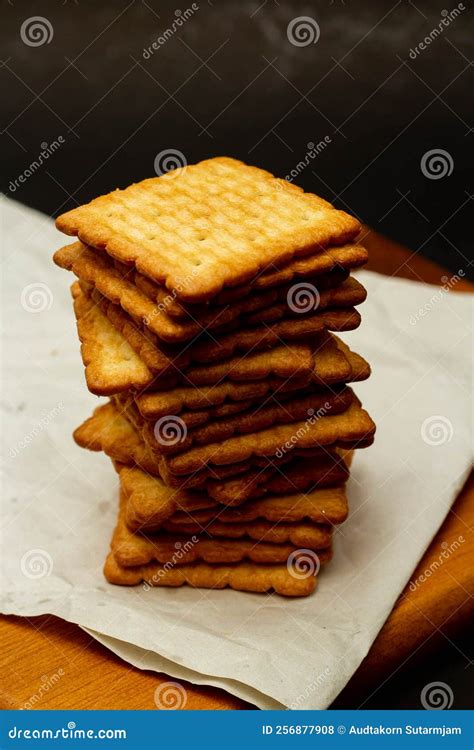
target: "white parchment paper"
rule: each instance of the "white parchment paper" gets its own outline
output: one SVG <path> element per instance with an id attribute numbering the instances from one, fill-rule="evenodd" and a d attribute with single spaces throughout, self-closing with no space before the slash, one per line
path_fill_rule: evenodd
<path id="1" fill-rule="evenodd" d="M 362 307 L 363 325 L 344 338 L 373 364 L 373 377 L 355 388 L 378 425 L 375 446 L 357 453 L 349 486 L 351 515 L 336 535 L 334 560 L 322 574 L 316 595 L 300 600 L 225 591 L 126 588 L 108 585 L 101 574 L 117 510 L 117 480 L 108 458 L 76 448 L 70 434 L 92 411 L 98 400 L 86 391 L 69 291 L 72 276 L 52 266 L 51 253 L 65 241 L 49 219 L 9 200 L 3 203 L 3 376 L 2 431 L 4 454 L 2 521 L 2 613 L 32 616 L 50 613 L 81 625 L 130 663 L 194 682 L 219 686 L 262 707 L 325 708 L 332 702 L 361 662 L 467 476 L 472 458 L 471 410 L 472 297 L 365 272 L 358 274 L 370 296 Z"/>

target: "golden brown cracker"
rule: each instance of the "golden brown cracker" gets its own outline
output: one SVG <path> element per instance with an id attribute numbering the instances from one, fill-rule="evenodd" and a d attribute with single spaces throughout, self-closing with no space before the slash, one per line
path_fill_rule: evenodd
<path id="1" fill-rule="evenodd" d="M 355 399 L 350 407 L 341 414 L 332 416 L 327 412 L 319 418 L 317 414 L 305 421 L 274 427 L 254 434 L 232 437 L 220 443 L 211 443 L 204 446 L 194 447 L 185 452 L 161 459 L 174 474 L 185 474 L 194 472 L 209 464 L 220 465 L 231 464 L 247 460 L 254 456 L 277 456 L 293 450 L 296 445 L 300 448 L 308 448 L 339 443 L 346 445 L 356 443 L 364 444 L 372 439 L 375 429 L 375 424 Z"/>
<path id="2" fill-rule="evenodd" d="M 57 227 L 66 234 L 79 236 L 83 241 L 126 263 L 133 262 L 139 271 L 176 292 L 179 298 L 192 302 L 209 299 L 226 286 L 234 286 L 249 281 L 272 263 L 285 263 L 296 257 L 310 255 L 327 246 L 350 241 L 360 230 L 359 222 L 342 211 L 338 211 L 325 201 L 284 180 L 279 180 L 263 170 L 226 157 L 207 160 L 157 178 L 152 178 L 100 197 L 59 217 L 56 222 Z"/>
<path id="3" fill-rule="evenodd" d="M 203 492 L 170 488 L 159 478 L 151 476 L 136 467 L 120 466 L 119 474 L 121 490 L 126 499 L 125 510 L 125 521 L 132 530 L 137 530 L 141 528 L 151 529 L 158 528 L 176 512 L 190 513 L 197 510 L 218 507 L 217 503 L 210 498 Z"/>
<path id="4" fill-rule="evenodd" d="M 179 321 L 192 320 L 199 320 L 211 312 L 218 315 L 223 307 L 239 305 L 239 314 L 249 314 L 280 300 L 286 299 L 292 285 L 286 284 L 275 286 L 263 293 L 250 287 L 235 296 L 233 300 L 222 305 L 213 300 L 207 303 L 198 305 L 187 305 L 177 299 L 175 295 L 138 272 L 134 272 L 133 279 L 136 286 L 149 297 L 151 301 L 160 305 L 170 317 Z M 311 279 L 320 291 L 338 286 L 348 278 L 350 272 L 341 268 L 337 268 L 328 273 Z M 130 274 L 130 269 L 120 263 L 123 274 Z"/>
<path id="5" fill-rule="evenodd" d="M 344 486 L 336 486 L 329 488 L 315 489 L 308 492 L 283 495 L 270 495 L 248 501 L 239 507 L 222 509 L 219 515 L 219 520 L 224 523 L 243 523 L 261 519 L 276 523 L 281 522 L 296 523 L 307 519 L 318 524 L 325 524 L 336 525 L 345 521 L 348 514 L 348 505 L 346 492 Z M 177 512 L 171 518 L 174 524 L 189 523 L 191 517 L 194 522 L 204 524 L 211 522 L 215 517 L 216 513 L 215 509 L 194 511 L 191 513 Z"/>
<path id="6" fill-rule="evenodd" d="M 126 277 L 121 274 L 106 258 L 80 242 L 77 242 L 59 249 L 54 255 L 54 260 L 57 265 L 71 271 L 78 277 L 88 282 L 110 301 L 121 306 L 129 315 L 151 330 L 160 339 L 167 343 L 176 343 L 193 339 L 206 329 L 218 328 L 228 323 L 239 314 L 243 303 L 222 307 L 216 312 L 207 313 L 200 321 L 178 322 L 169 317 L 161 305 L 155 304 Z M 266 293 L 268 303 L 272 301 L 274 293 Z"/>
<path id="7" fill-rule="evenodd" d="M 271 403 L 254 406 L 248 411 L 225 419 L 212 420 L 201 426 L 189 431 L 183 427 L 183 423 L 177 422 L 180 429 L 176 429 L 176 439 L 168 440 L 166 432 L 167 417 L 155 423 L 143 421 L 141 432 L 143 438 L 152 451 L 160 455 L 170 455 L 184 452 L 195 446 L 224 441 L 236 435 L 255 433 L 277 425 L 293 423 L 311 417 L 321 409 L 333 415 L 345 411 L 352 404 L 353 394 L 350 388 L 344 387 L 333 391 L 326 389 L 314 390 L 310 394 Z"/>
<path id="8" fill-rule="evenodd" d="M 337 340 L 337 344 L 339 349 L 346 357 L 351 368 L 351 374 L 349 382 L 361 381 L 367 379 L 371 373 L 371 369 L 369 363 L 359 354 L 351 350 L 346 343 L 342 341 L 339 337 L 335 337 Z"/>
<path id="9" fill-rule="evenodd" d="M 148 392 L 137 395 L 135 401 L 143 417 L 147 419 L 157 419 L 168 414 L 177 414 L 182 415 L 183 411 L 188 413 L 193 410 L 200 412 L 227 407 L 238 407 L 241 402 L 249 405 L 262 399 L 274 389 L 279 387 L 275 379 L 270 380 L 265 379 L 260 381 L 242 382 L 236 382 L 225 380 L 214 385 L 204 386 L 178 386 L 172 390 Z M 216 412 L 216 416 L 225 415 L 225 411 Z M 302 382 L 306 385 L 306 379 Z"/>
<path id="10" fill-rule="evenodd" d="M 188 523 L 174 523 L 171 519 L 163 523 L 163 530 L 175 535 L 180 534 L 188 537 L 197 534 L 209 534 L 211 538 L 222 537 L 229 539 L 247 537 L 257 542 L 263 542 L 275 544 L 290 544 L 298 548 L 305 548 L 315 550 L 323 549 L 331 546 L 332 536 L 332 528 L 327 525 L 305 522 L 293 523 L 279 522 L 275 523 L 261 520 L 256 521 L 227 523 L 221 521 L 218 515 L 218 520 L 212 520 L 203 525 L 192 521 L 192 512 Z"/>
<path id="11" fill-rule="evenodd" d="M 189 349 L 177 350 L 158 342 L 158 339 L 147 331 L 142 329 L 137 321 L 133 320 L 119 305 L 112 303 L 93 287 L 89 293 L 95 304 L 127 341 L 141 359 L 155 376 L 155 382 L 167 382 L 171 385 L 177 380 L 177 373 L 188 365 L 190 358 Z"/>
<path id="12" fill-rule="evenodd" d="M 319 310 L 344 308 L 349 309 L 365 300 L 366 291 L 357 280 L 350 278 L 337 287 L 318 292 L 312 283 L 309 288 L 312 308 L 307 309 L 298 304 L 298 288 L 295 294 L 289 291 L 287 300 L 276 304 L 274 291 L 262 293 L 259 305 L 253 304 L 256 311 L 245 314 L 247 308 L 253 309 L 249 302 L 254 302 L 249 296 L 232 304 L 209 309 L 199 320 L 190 318 L 183 322 L 169 317 L 162 304 L 156 304 L 98 252 L 78 242 L 61 248 L 53 256 L 57 265 L 72 271 L 80 278 L 91 284 L 110 301 L 121 306 L 132 318 L 138 321 L 161 340 L 168 344 L 176 344 L 196 338 L 205 330 L 221 329 L 238 318 L 243 327 L 251 326 L 283 319 L 289 316 Z"/>
<path id="13" fill-rule="evenodd" d="M 310 460 L 299 457 L 294 458 L 282 471 L 277 471 L 264 485 L 265 493 L 272 494 L 287 494 L 295 492 L 304 492 L 319 487 L 344 484 L 349 476 L 349 462 L 343 458 L 343 451 L 331 451 L 327 450 L 315 460 Z"/>
<path id="14" fill-rule="evenodd" d="M 164 564 L 183 565 L 199 561 L 210 563 L 235 563 L 247 560 L 260 564 L 279 563 L 286 563 L 289 557 L 299 550 L 295 545 L 286 543 L 273 543 L 241 537 L 227 539 L 223 537 L 210 538 L 206 535 L 194 534 L 190 537 L 185 534 L 175 535 L 165 531 L 140 533 L 131 532 L 125 521 L 125 510 L 126 500 L 122 497 L 116 526 L 111 543 L 111 550 L 120 566 L 129 567 L 147 564 L 154 561 Z M 330 556 L 330 539 L 325 549 L 317 550 L 319 561 L 322 565 Z"/>
<path id="15" fill-rule="evenodd" d="M 281 267 L 273 265 L 265 271 L 258 275 L 252 282 L 251 286 L 243 286 L 225 289 L 214 298 L 215 304 L 228 304 L 251 290 L 254 291 L 266 289 L 291 283 L 296 283 L 309 277 L 316 277 L 339 268 L 348 271 L 358 268 L 366 263 L 368 259 L 367 250 L 358 244 L 349 244 L 342 246 L 328 247 L 316 254 L 292 261 Z"/>
<path id="16" fill-rule="evenodd" d="M 190 344 L 172 351 L 148 330 L 144 329 L 117 305 L 111 303 L 107 304 L 102 300 L 101 308 L 114 325 L 116 325 L 142 359 L 151 370 L 161 377 L 164 373 L 170 377 L 169 387 L 173 387 L 178 381 L 188 362 L 199 363 L 221 362 L 230 358 L 239 353 L 253 352 L 278 346 L 285 342 L 295 342 L 304 339 L 311 339 L 327 330 L 339 331 L 352 330 L 359 326 L 361 318 L 355 307 L 345 310 L 326 310 L 318 311 L 313 315 L 296 316 L 270 324 L 259 325 L 254 328 L 237 328 L 229 332 L 216 335 L 204 334 Z M 91 295 L 98 304 L 101 299 L 100 294 L 95 289 Z M 169 366 L 174 366 L 176 374 L 174 380 Z M 161 380 L 156 378 L 157 387 L 161 386 Z"/>
<path id="17" fill-rule="evenodd" d="M 111 402 L 100 406 L 95 409 L 93 415 L 77 428 L 73 434 L 75 442 L 81 447 L 94 451 L 102 451 L 114 460 L 127 465 L 136 464 L 145 471 L 157 476 L 160 474 L 160 462 L 139 437 L 134 427 L 119 411 Z"/>
<path id="18" fill-rule="evenodd" d="M 130 568 L 121 567 L 110 552 L 104 565 L 104 576 L 109 583 L 120 585 L 136 585 L 142 582 L 145 588 L 164 586 L 164 587 L 179 587 L 185 584 L 195 588 L 219 589 L 230 588 L 241 591 L 263 593 L 274 591 L 280 595 L 297 597 L 310 595 L 316 587 L 316 577 L 312 575 L 304 578 L 293 575 L 286 565 L 261 565 L 250 563 L 241 563 L 230 565 L 212 565 L 204 563 L 197 563 L 166 568 L 156 563 Z"/>
<path id="19" fill-rule="evenodd" d="M 189 514 L 206 507 L 216 507 L 217 503 L 231 507 L 242 504 L 246 500 L 266 494 L 290 494 L 330 486 L 340 486 L 348 479 L 348 469 L 345 462 L 337 452 L 323 452 L 313 460 L 295 458 L 282 471 L 277 465 L 257 470 L 248 470 L 237 476 L 224 481 L 207 481 L 206 492 L 170 488 L 159 478 L 147 474 L 136 467 L 121 466 L 119 470 L 121 486 L 128 499 L 127 508 L 127 525 L 131 528 L 156 528 L 171 515 L 182 510 L 189 518 Z"/>
<path id="20" fill-rule="evenodd" d="M 159 461 L 148 449 L 132 424 L 120 411 L 113 402 L 97 407 L 92 416 L 75 430 L 73 436 L 78 445 L 89 450 L 105 452 L 112 459 L 128 466 L 136 465 L 153 476 L 162 477 L 164 482 L 171 488 L 204 488 L 212 498 L 214 492 L 220 497 L 227 497 L 230 488 L 229 481 L 242 474 L 242 497 L 237 495 L 237 501 L 241 502 L 252 493 L 259 482 L 264 482 L 274 468 L 266 459 L 256 459 L 254 463 L 247 461 L 232 465 L 211 467 L 184 477 L 172 474 L 164 464 L 163 460 Z M 275 460 L 275 466 L 287 461 L 289 457 L 285 456 L 282 460 Z M 262 468 L 270 467 L 266 472 L 262 472 Z"/>
<path id="21" fill-rule="evenodd" d="M 341 309 L 349 309 L 364 302 L 367 296 L 367 292 L 357 279 L 351 277 L 336 287 L 319 292 L 314 284 L 310 281 L 291 287 L 285 299 L 272 305 L 260 308 L 255 312 L 247 314 L 243 317 L 243 324 L 252 326 L 264 323 L 269 323 L 286 318 L 290 315 L 308 314 L 312 310 L 323 310 L 328 308 L 334 310 Z"/>
<path id="22" fill-rule="evenodd" d="M 168 414 L 181 414 L 183 410 L 194 410 L 205 411 L 214 405 L 231 406 L 233 402 L 243 399 L 250 401 L 260 400 L 274 392 L 280 396 L 283 392 L 304 389 L 306 376 L 307 358 L 311 363 L 312 379 L 315 384 L 326 385 L 364 379 L 370 374 L 370 367 L 360 356 L 355 354 L 337 337 L 327 333 L 317 338 L 317 343 L 310 344 L 290 345 L 286 351 L 290 358 L 299 351 L 300 357 L 298 366 L 304 367 L 304 377 L 300 380 L 269 378 L 248 383 L 240 382 L 234 383 L 224 380 L 214 385 L 194 387 L 180 386 L 170 390 L 143 393 L 136 397 L 136 403 L 142 415 L 147 419 L 157 419 Z M 279 352 L 275 354 L 277 348 L 268 350 L 264 355 L 268 360 L 266 368 L 272 367 L 278 372 L 283 372 L 274 361 L 274 357 L 281 357 Z M 242 368 L 253 355 L 241 359 Z M 212 373 L 212 365 L 208 370 L 208 378 Z M 284 357 L 284 348 L 281 356 Z"/>
<path id="23" fill-rule="evenodd" d="M 108 395 L 132 388 L 140 390 L 150 385 L 153 380 L 153 375 L 127 341 L 101 312 L 89 297 L 84 294 L 76 281 L 71 290 L 73 295 L 78 334 L 81 342 L 81 354 L 85 368 L 86 383 L 90 391 L 97 395 Z"/>

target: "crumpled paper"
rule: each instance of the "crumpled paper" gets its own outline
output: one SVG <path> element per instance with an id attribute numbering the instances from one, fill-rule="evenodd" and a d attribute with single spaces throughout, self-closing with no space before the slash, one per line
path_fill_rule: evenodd
<path id="1" fill-rule="evenodd" d="M 4 330 L 4 397 L 2 405 L 4 456 L 2 613 L 31 616 L 49 613 L 79 624 L 128 662 L 197 683 L 220 686 L 262 708 L 325 708 L 331 703 L 360 664 L 467 476 L 471 465 L 470 372 L 472 297 L 364 271 L 357 276 L 368 289 L 368 300 L 361 308 L 363 325 L 344 338 L 373 364 L 373 376 L 355 389 L 378 425 L 375 446 L 357 452 L 349 485 L 350 517 L 335 535 L 335 557 L 321 576 L 316 594 L 306 599 L 289 600 L 276 596 L 221 591 L 127 588 L 108 585 L 101 573 L 117 511 L 117 478 L 107 457 L 78 449 L 70 435 L 99 402 L 86 389 L 69 292 L 73 277 L 52 265 L 51 253 L 65 241 L 48 218 L 12 201 L 4 201 L 2 212 L 5 236 L 2 303 Z"/>

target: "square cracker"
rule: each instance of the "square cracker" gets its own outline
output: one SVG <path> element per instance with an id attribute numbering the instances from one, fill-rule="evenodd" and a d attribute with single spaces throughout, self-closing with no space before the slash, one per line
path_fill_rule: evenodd
<path id="1" fill-rule="evenodd" d="M 335 331 L 355 330 L 361 323 L 361 315 L 355 308 L 322 310 L 310 315 L 300 315 L 247 328 L 241 328 L 217 334 L 203 333 L 197 340 L 179 347 L 166 345 L 148 329 L 135 320 L 117 304 L 111 303 L 94 288 L 91 296 L 111 321 L 122 333 L 149 368 L 161 376 L 171 365 L 176 368 L 176 377 L 168 383 L 169 388 L 173 386 L 188 362 L 202 363 L 219 362 L 230 358 L 239 353 L 245 353 L 274 347 L 286 342 L 293 342 L 311 338 L 328 330 Z"/>
<path id="2" fill-rule="evenodd" d="M 121 492 L 127 499 L 125 509 L 127 525 L 134 531 L 141 528 L 152 529 L 157 529 L 176 512 L 182 512 L 187 515 L 193 511 L 212 508 L 220 508 L 219 504 L 203 492 L 170 488 L 159 478 L 150 475 L 138 468 L 122 465 L 118 465 Z"/>
<path id="3" fill-rule="evenodd" d="M 84 363 L 87 386 L 91 392 L 97 395 L 110 395 L 131 388 L 140 390 L 152 384 L 154 376 L 123 336 L 102 313 L 92 300 L 82 292 L 79 285 L 76 281 L 71 288 L 79 338 L 81 342 L 81 355 Z"/>
<path id="4" fill-rule="evenodd" d="M 133 530 L 143 529 L 152 530 L 158 529 L 167 521 L 205 523 L 217 517 L 222 521 L 228 521 L 227 511 L 238 504 L 247 514 L 256 500 L 248 500 L 242 507 L 242 498 L 228 486 L 230 502 L 223 509 L 218 500 L 201 491 L 170 488 L 159 478 L 149 475 L 138 468 L 116 464 L 120 479 L 121 488 L 127 498 L 126 511 L 126 524 Z M 298 459 L 288 464 L 284 472 L 274 472 L 264 484 L 261 494 L 287 496 L 288 501 L 283 518 L 302 497 L 300 493 L 304 492 L 311 502 L 309 506 L 309 518 L 317 523 L 339 523 L 346 518 L 347 502 L 341 486 L 348 479 L 348 468 L 343 458 L 328 451 L 314 461 Z M 262 519 L 274 521 L 275 517 L 268 517 L 262 512 Z M 244 477 L 233 480 L 237 485 L 245 481 Z M 238 514 L 231 517 L 234 522 L 241 519 Z M 204 509 L 209 515 L 199 515 Z M 331 490 L 323 491 L 328 486 L 332 486 Z M 257 516 L 246 520 L 255 520 Z"/>
<path id="5" fill-rule="evenodd" d="M 263 565 L 251 563 L 240 563 L 231 565 L 199 563 L 166 568 L 156 563 L 128 568 L 120 566 L 111 551 L 107 557 L 104 567 L 104 576 L 109 583 L 120 585 L 136 585 L 142 582 L 146 590 L 150 587 L 178 587 L 186 584 L 195 588 L 222 589 L 227 587 L 241 591 L 263 593 L 274 591 L 280 595 L 296 597 L 310 595 L 316 587 L 316 577 L 299 578 L 294 576 L 285 565 Z"/>
<path id="6" fill-rule="evenodd" d="M 297 343 L 226 360 L 221 363 L 193 366 L 181 369 L 170 361 L 161 364 L 165 368 L 162 380 L 150 371 L 145 362 L 119 330 L 110 321 L 100 308 L 77 283 L 73 284 L 75 299 L 74 307 L 78 325 L 78 330 L 82 343 L 81 353 L 86 370 L 86 380 L 89 388 L 95 395 L 110 395 L 133 389 L 142 390 L 181 379 L 193 385 L 212 384 L 228 377 L 233 381 L 263 379 L 270 374 L 289 382 L 280 382 L 282 389 L 297 388 L 308 382 L 313 368 L 313 356 L 309 346 Z M 247 388 L 247 393 L 263 392 L 261 386 Z M 267 381 L 266 390 L 270 389 L 273 384 Z"/>
<path id="7" fill-rule="evenodd" d="M 192 380 L 202 381 L 188 386 L 178 386 L 170 390 L 151 391 L 137 395 L 135 401 L 144 419 L 156 419 L 171 414 L 179 415 L 186 422 L 185 416 L 195 410 L 201 413 L 217 405 L 230 406 L 241 400 L 262 401 L 267 397 L 267 402 L 273 392 L 280 396 L 285 392 L 285 397 L 290 397 L 293 390 L 305 388 L 308 371 L 312 373 L 313 384 L 323 386 L 364 380 L 370 376 L 370 367 L 364 359 L 350 350 L 348 346 L 337 337 L 326 333 L 314 343 L 293 344 L 283 347 L 276 347 L 265 352 L 237 358 L 229 374 L 238 376 L 246 381 L 252 376 L 260 378 L 249 382 L 234 382 L 225 378 L 227 372 L 222 365 L 210 365 L 206 368 L 192 367 L 187 370 L 187 376 Z M 300 383 L 292 379 L 287 360 L 292 359 L 292 365 L 298 369 L 293 376 L 302 376 Z M 206 384 L 205 380 L 212 380 L 215 372 L 216 384 Z M 223 411 L 215 416 L 226 416 Z M 209 420 L 203 418 L 201 424 Z"/>
<path id="8" fill-rule="evenodd" d="M 239 507 L 222 509 L 219 515 L 219 520 L 227 524 L 236 523 L 245 523 L 259 519 L 263 519 L 275 523 L 283 522 L 288 523 L 295 523 L 309 520 L 314 523 L 336 525 L 344 522 L 348 515 L 348 506 L 347 497 L 344 486 L 336 486 L 329 488 L 316 489 L 308 492 L 283 495 L 270 495 L 248 501 Z M 174 525 L 190 523 L 190 518 L 196 523 L 203 524 L 210 523 L 215 516 L 215 509 L 201 509 L 189 513 L 177 512 L 170 519 Z"/>
<path id="9" fill-rule="evenodd" d="M 208 535 L 212 538 L 240 539 L 246 538 L 258 543 L 287 544 L 300 548 L 319 550 L 330 547 L 332 542 L 332 529 L 329 525 L 317 524 L 308 521 L 292 523 L 280 522 L 271 522 L 264 520 L 228 523 L 221 521 L 218 513 L 216 518 L 204 524 L 193 521 L 192 517 L 185 523 L 175 523 L 171 520 L 163 522 L 163 530 L 174 535 L 184 535 L 189 538 L 190 536 L 202 534 Z"/>
<path id="10" fill-rule="evenodd" d="M 215 535 L 234 536 L 235 532 L 228 528 L 233 525 L 246 524 L 255 522 L 288 523 L 293 531 L 295 523 L 309 520 L 316 526 L 341 523 L 347 517 L 347 500 L 342 484 L 347 478 L 347 468 L 338 475 L 339 483 L 328 489 L 314 487 L 318 480 L 313 464 L 308 462 L 306 468 L 300 469 L 298 479 L 309 479 L 309 483 L 298 481 L 298 485 L 282 474 L 281 496 L 272 498 L 273 488 L 271 482 L 267 487 L 266 504 L 260 499 L 249 500 L 238 508 L 223 507 L 202 492 L 194 491 L 172 490 L 159 479 L 150 476 L 136 467 L 116 466 L 119 472 L 121 491 L 126 499 L 125 510 L 125 522 L 132 531 L 144 530 L 154 531 L 163 526 L 171 532 L 174 528 L 180 533 L 188 533 L 181 525 L 197 524 L 202 531 L 203 526 L 217 521 L 228 529 L 228 533 L 219 533 Z M 254 534 L 262 527 L 253 525 L 254 532 L 247 531 L 246 535 L 255 538 Z M 297 542 L 288 536 L 288 540 L 300 546 L 306 546 L 301 540 Z M 326 546 L 321 541 L 314 548 Z M 274 537 L 266 541 L 278 541 Z"/>
<path id="11" fill-rule="evenodd" d="M 360 245 L 351 244 L 337 247 L 328 247 L 317 254 L 294 260 L 282 267 L 273 266 L 257 276 L 253 281 L 251 287 L 243 286 L 225 289 L 215 297 L 215 303 L 220 304 L 228 304 L 238 298 L 243 294 L 249 293 L 250 288 L 254 291 L 269 289 L 273 287 L 300 281 L 309 277 L 317 277 L 321 274 L 330 273 L 337 269 L 344 269 L 348 271 L 361 267 L 368 261 L 368 251 Z"/>
<path id="12" fill-rule="evenodd" d="M 319 418 L 315 415 L 307 420 L 265 429 L 257 433 L 232 437 L 224 441 L 191 448 L 183 453 L 162 458 L 163 462 L 173 474 L 185 474 L 197 471 L 208 465 L 226 465 L 248 460 L 255 456 L 277 457 L 281 454 L 289 453 L 295 448 L 312 448 L 325 445 L 338 444 L 343 446 L 357 444 L 361 446 L 371 443 L 375 430 L 375 425 L 366 411 L 362 409 L 358 401 L 355 397 L 353 402 L 346 411 L 340 414 L 323 416 Z"/>
<path id="13" fill-rule="evenodd" d="M 132 273 L 126 265 L 115 261 L 116 266 L 125 276 L 132 277 L 133 282 L 154 304 L 159 304 L 166 314 L 177 321 L 196 320 L 201 320 L 211 313 L 216 316 L 221 315 L 226 307 L 232 308 L 236 316 L 249 314 L 257 310 L 287 298 L 292 286 L 291 284 L 274 285 L 265 290 L 259 290 L 248 287 L 241 287 L 231 290 L 234 294 L 234 298 L 224 303 L 219 303 L 216 298 L 204 304 L 185 305 L 167 290 L 136 271 Z M 319 292 L 340 286 L 349 276 L 350 271 L 340 267 L 334 267 L 331 271 L 311 279 L 312 283 L 316 286 Z"/>
<path id="14" fill-rule="evenodd" d="M 300 375 L 309 377 L 313 366 L 313 356 L 307 344 L 296 342 L 283 345 L 275 336 L 276 345 L 263 351 L 250 340 L 248 352 L 233 356 L 235 352 L 239 350 L 237 334 L 226 335 L 222 343 L 223 357 L 218 361 L 219 357 L 215 354 L 209 362 L 201 363 L 199 359 L 194 360 L 195 347 L 191 346 L 179 355 L 154 343 L 152 337 L 139 330 L 128 316 L 115 304 L 92 292 L 92 298 L 102 312 L 122 334 L 150 370 L 156 374 L 153 384 L 153 388 L 170 388 L 181 382 L 196 385 L 212 384 L 228 376 L 233 380 L 244 380 L 261 379 L 271 374 L 284 378 Z M 312 337 L 316 341 L 325 336 L 324 331 Z"/>
<path id="15" fill-rule="evenodd" d="M 168 315 L 163 305 L 152 302 L 146 294 L 134 285 L 131 279 L 123 275 L 102 255 L 81 243 L 77 242 L 62 248 L 54 254 L 54 261 L 58 266 L 70 270 L 81 279 L 91 285 L 112 302 L 119 305 L 134 319 L 138 321 L 166 344 L 177 344 L 197 339 L 202 332 L 210 330 L 223 330 L 229 323 L 238 320 L 243 327 L 284 319 L 302 312 L 291 302 L 279 302 L 272 291 L 260 293 L 257 301 L 251 297 L 247 297 L 233 304 L 209 309 L 200 319 L 176 320 Z M 327 309 L 350 308 L 363 302 L 366 297 L 366 291 L 356 279 L 349 277 L 339 286 L 316 293 L 311 291 L 317 300 L 317 308 L 321 311 Z"/>
<path id="16" fill-rule="evenodd" d="M 152 302 L 146 294 L 134 284 L 131 274 L 124 275 L 111 263 L 108 257 L 79 242 L 60 248 L 54 255 L 54 262 L 59 266 L 71 271 L 80 279 L 91 285 L 112 302 L 119 305 L 133 318 L 138 320 L 165 343 L 173 344 L 194 339 L 205 330 L 222 328 L 245 312 L 255 315 L 260 307 L 268 307 L 277 301 L 277 294 L 273 291 L 261 292 L 256 299 L 248 297 L 233 304 L 216 308 L 209 308 L 200 319 L 175 320 L 168 315 L 164 305 Z M 336 305 L 340 302 L 342 307 L 348 301 L 361 299 L 362 293 L 352 287 L 345 287 L 338 293 L 333 295 Z M 328 291 L 322 299 L 324 303 L 329 297 Z M 273 317 L 279 317 L 276 310 Z"/>
<path id="17" fill-rule="evenodd" d="M 224 287 L 237 285 L 249 281 L 261 270 L 273 263 L 285 263 L 295 257 L 313 254 L 328 245 L 341 244 L 354 238 L 360 229 L 359 222 L 345 213 L 334 209 L 328 202 L 266 172 L 233 159 L 222 157 L 208 160 L 150 179 L 100 197 L 59 217 L 56 222 L 58 229 L 108 253 L 122 262 L 135 264 L 137 270 L 176 292 L 178 297 L 189 302 L 199 302 L 213 297 Z"/>
<path id="18" fill-rule="evenodd" d="M 165 531 L 154 533 L 134 533 L 126 526 L 125 513 L 126 500 L 122 494 L 117 522 L 111 542 L 111 549 L 117 562 L 124 567 L 130 567 L 147 564 L 154 561 L 177 566 L 199 561 L 211 563 L 234 563 L 246 560 L 262 564 L 275 563 L 286 563 L 289 557 L 299 551 L 297 546 L 287 543 L 272 543 L 265 541 L 257 541 L 245 537 L 227 538 L 221 537 L 211 538 L 207 535 L 194 534 L 190 537 L 185 534 L 175 535 Z M 322 549 L 317 551 L 320 563 L 328 561 L 331 555 L 330 542 Z"/>
<path id="19" fill-rule="evenodd" d="M 290 398 L 280 402 L 276 400 L 270 403 L 254 406 L 249 411 L 224 419 L 213 420 L 200 427 L 190 430 L 185 429 L 179 418 L 167 417 L 156 423 L 143 420 L 137 409 L 130 404 L 128 408 L 134 408 L 137 416 L 141 421 L 140 433 L 150 449 L 158 455 L 170 455 L 184 452 L 192 447 L 224 441 L 234 436 L 255 433 L 278 425 L 291 424 L 307 418 L 322 410 L 333 415 L 344 412 L 352 403 L 353 393 L 350 388 L 344 387 L 336 390 L 320 389 L 299 397 Z M 168 439 L 166 424 L 177 428 L 171 440 Z"/>
<path id="20" fill-rule="evenodd" d="M 102 451 L 115 461 L 128 466 L 136 465 L 152 476 L 159 477 L 170 487 L 187 489 L 195 487 L 204 488 L 210 496 L 225 504 L 239 503 L 256 493 L 258 486 L 271 476 L 281 464 L 289 461 L 290 455 L 273 462 L 264 459 L 221 467 L 217 466 L 184 477 L 172 474 L 165 465 L 152 454 L 141 439 L 134 427 L 117 408 L 112 402 L 98 407 L 92 416 L 75 430 L 73 436 L 78 446 L 95 451 Z"/>

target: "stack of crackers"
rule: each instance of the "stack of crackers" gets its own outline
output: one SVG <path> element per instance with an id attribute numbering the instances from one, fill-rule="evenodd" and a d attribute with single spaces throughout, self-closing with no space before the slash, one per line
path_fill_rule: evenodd
<path id="1" fill-rule="evenodd" d="M 357 328 L 361 319 L 356 307 L 366 299 L 365 289 L 349 272 L 367 262 L 367 252 L 355 241 L 360 229 L 358 221 L 318 197 L 264 171 L 229 158 L 214 158 L 107 194 L 58 218 L 58 229 L 79 239 L 55 252 L 55 263 L 75 273 L 72 295 L 88 388 L 93 394 L 110 397 L 73 434 L 79 446 L 108 454 L 118 474 L 120 486 L 118 517 L 104 571 L 108 582 L 128 585 L 224 588 L 304 597 L 314 590 L 320 567 L 331 560 L 333 529 L 348 516 L 346 485 L 353 450 L 371 445 L 376 427 L 348 384 L 369 377 L 369 364 L 339 339 L 338 332 Z"/>

